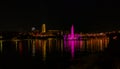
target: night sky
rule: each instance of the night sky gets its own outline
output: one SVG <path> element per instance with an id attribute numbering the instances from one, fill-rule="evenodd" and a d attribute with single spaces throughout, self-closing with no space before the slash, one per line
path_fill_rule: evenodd
<path id="1" fill-rule="evenodd" d="M 40 29 L 42 24 L 45 23 L 47 27 L 47 29 L 56 29 L 65 30 L 69 30 L 71 25 L 74 24 L 76 32 L 91 32 L 108 31 L 116 30 L 120 29 L 120 10 L 119 12 L 120 7 L 119 2 L 110 0 L 103 0 L 99 1 L 95 0 L 54 0 L 56 1 L 52 0 L 47 1 L 43 0 L 35 1 L 25 1 L 19 0 L 21 1 L 0 1 L 0 31 L 30 31 L 33 26 L 37 28 L 38 29 Z"/>

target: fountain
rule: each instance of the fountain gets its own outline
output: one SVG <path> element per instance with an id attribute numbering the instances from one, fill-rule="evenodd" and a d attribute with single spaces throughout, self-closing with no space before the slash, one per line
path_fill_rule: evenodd
<path id="1" fill-rule="evenodd" d="M 70 39 L 74 39 L 74 26 L 72 24 L 71 30 L 71 34 L 70 37 L 71 35 Z"/>
<path id="2" fill-rule="evenodd" d="M 77 40 L 81 37 L 80 36 L 79 34 L 74 34 L 74 25 L 72 25 L 71 28 L 71 33 L 67 35 L 64 35 L 64 39 L 67 40 Z"/>

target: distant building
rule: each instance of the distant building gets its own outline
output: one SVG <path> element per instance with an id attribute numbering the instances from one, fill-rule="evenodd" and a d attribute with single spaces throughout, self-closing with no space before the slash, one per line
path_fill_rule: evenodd
<path id="1" fill-rule="evenodd" d="M 46 32 L 46 24 L 42 24 L 41 29 L 42 29 L 40 33 L 40 30 L 35 29 L 34 27 L 32 28 L 33 32 L 32 34 L 33 36 L 42 37 L 61 37 L 63 35 L 63 31 L 59 30 L 47 30 Z"/>
<path id="2" fill-rule="evenodd" d="M 42 24 L 42 33 L 45 33 L 46 31 L 46 25 L 44 24 Z"/>
<path id="3" fill-rule="evenodd" d="M 48 30 L 48 33 L 57 34 L 61 34 L 61 31 L 59 30 Z"/>

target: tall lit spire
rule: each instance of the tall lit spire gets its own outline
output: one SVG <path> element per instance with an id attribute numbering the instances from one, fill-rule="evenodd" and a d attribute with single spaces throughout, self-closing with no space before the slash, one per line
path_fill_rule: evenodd
<path id="1" fill-rule="evenodd" d="M 71 31 L 71 38 L 74 38 L 74 26 L 72 24 Z"/>
<path id="2" fill-rule="evenodd" d="M 45 33 L 46 31 L 46 25 L 44 24 L 42 24 L 42 33 Z"/>

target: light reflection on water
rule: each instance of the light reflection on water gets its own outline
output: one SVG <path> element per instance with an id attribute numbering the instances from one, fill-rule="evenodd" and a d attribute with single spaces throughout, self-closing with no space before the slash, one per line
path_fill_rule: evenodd
<path id="1" fill-rule="evenodd" d="M 0 52 L 2 52 L 2 46 L 3 48 L 2 43 L 4 41 L 0 40 Z"/>
<path id="2" fill-rule="evenodd" d="M 46 40 L 36 39 L 20 40 L 13 40 L 11 45 L 9 46 L 15 46 L 16 48 L 16 50 L 15 51 L 20 53 L 16 53 L 22 56 L 23 54 L 27 55 L 29 54 L 34 57 L 35 56 L 39 56 L 39 55 L 43 57 L 41 58 L 45 61 L 47 57 L 49 57 L 50 54 L 57 53 L 58 56 L 59 54 L 59 56 L 64 54 L 64 52 L 67 56 L 69 54 L 71 55 L 70 59 L 71 57 L 73 60 L 76 55 L 74 54 L 86 51 L 91 52 L 98 52 L 103 51 L 106 47 L 107 49 L 108 40 L 109 42 L 108 38 L 98 38 L 94 39 L 82 40 L 67 40 L 59 39 L 49 38 Z M 2 52 L 4 47 L 5 47 L 5 44 L 8 43 L 4 41 L 6 40 L 0 40 L 0 52 Z"/>

